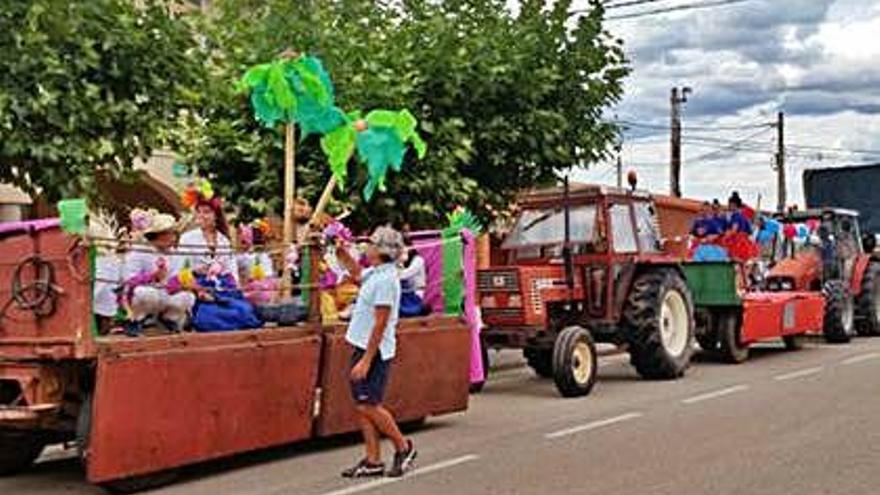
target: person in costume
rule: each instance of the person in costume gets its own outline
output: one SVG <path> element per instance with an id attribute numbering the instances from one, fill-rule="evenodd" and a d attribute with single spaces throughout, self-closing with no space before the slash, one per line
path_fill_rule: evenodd
<path id="1" fill-rule="evenodd" d="M 239 289 L 239 278 L 238 267 L 228 235 L 228 228 L 222 209 L 222 200 L 215 195 L 209 183 L 204 180 L 199 183 L 192 185 L 184 192 L 183 201 L 184 205 L 194 208 L 197 227 L 183 234 L 180 241 L 180 250 L 183 255 L 183 269 L 192 271 L 201 295 L 193 311 L 192 326 L 198 331 L 206 332 L 258 328 L 262 326 L 253 306 Z"/>
<path id="2" fill-rule="evenodd" d="M 197 227 L 184 233 L 180 239 L 180 252 L 185 255 L 180 261 L 197 275 L 204 276 L 211 270 L 223 277 L 232 277 L 235 286 L 239 282 L 238 268 L 229 236 L 228 226 L 222 208 L 222 200 L 215 195 L 209 182 L 204 180 L 190 186 L 184 191 L 183 205 L 193 209 Z"/>
<path id="3" fill-rule="evenodd" d="M 727 223 L 727 229 L 725 234 L 723 243 L 732 258 L 739 261 L 747 261 L 757 257 L 760 253 L 759 249 L 756 243 L 752 238 L 752 224 L 746 215 L 744 205 L 738 193 L 735 190 L 731 195 L 728 201 L 729 213 Z"/>
<path id="4" fill-rule="evenodd" d="M 407 238 L 405 251 L 402 259 L 400 272 L 401 294 L 401 303 L 400 312 L 402 317 L 412 317 L 424 315 L 427 309 L 424 301 L 427 279 L 426 262 L 412 244 L 411 240 Z"/>
<path id="5" fill-rule="evenodd" d="M 238 238 L 241 251 L 236 257 L 239 277 L 246 296 L 253 304 L 265 304 L 273 301 L 277 292 L 278 284 L 278 279 L 274 264 L 268 253 L 263 250 L 267 237 L 270 232 L 270 226 L 266 220 L 259 220 L 249 224 L 240 225 L 238 231 Z"/>
<path id="6" fill-rule="evenodd" d="M 178 276 L 172 269 L 177 237 L 177 221 L 173 216 L 152 211 L 135 210 L 132 214 L 134 232 L 140 233 L 145 243 L 137 242 L 125 258 L 123 270 L 124 283 L 121 296 L 121 306 L 127 310 L 128 316 L 125 328 L 126 335 L 136 336 L 141 334 L 148 320 L 154 318 L 169 330 L 175 332 L 184 330 L 196 300 L 196 295 L 171 282 Z"/>
<path id="7" fill-rule="evenodd" d="M 350 230 L 342 223 L 330 217 L 333 221 L 327 221 L 322 233 L 324 242 L 327 247 L 319 267 L 321 274 L 319 280 L 321 292 L 321 312 L 325 321 L 330 322 L 348 318 L 358 291 L 358 285 L 352 278 L 350 272 L 339 260 L 339 250 L 346 250 L 348 257 L 359 260 L 360 254 L 352 241 L 354 237 Z"/>

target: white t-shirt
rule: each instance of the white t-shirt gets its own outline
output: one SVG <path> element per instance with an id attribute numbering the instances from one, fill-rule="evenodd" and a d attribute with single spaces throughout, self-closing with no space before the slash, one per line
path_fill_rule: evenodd
<path id="1" fill-rule="evenodd" d="M 238 284 L 239 280 L 238 265 L 229 239 L 220 232 L 216 232 L 216 245 L 214 255 L 209 252 L 208 243 L 201 229 L 197 228 L 184 233 L 179 240 L 179 252 L 184 256 L 176 256 L 174 268 L 175 272 L 187 265 L 194 270 L 205 269 L 216 261 L 221 265 L 223 273 L 230 273 Z"/>
<path id="2" fill-rule="evenodd" d="M 120 259 L 114 254 L 107 254 L 98 256 L 95 262 L 95 278 L 93 299 L 94 311 L 97 315 L 110 318 L 114 317 L 118 310 L 118 301 L 116 289 L 118 288 L 122 279 L 122 264 Z"/>

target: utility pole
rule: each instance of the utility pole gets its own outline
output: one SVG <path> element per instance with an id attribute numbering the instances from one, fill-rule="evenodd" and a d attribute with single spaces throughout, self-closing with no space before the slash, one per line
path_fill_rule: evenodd
<path id="1" fill-rule="evenodd" d="M 681 172 L 681 108 L 682 104 L 687 102 L 687 97 L 692 91 L 690 87 L 684 87 L 680 89 L 674 86 L 671 91 L 670 99 L 671 109 L 671 122 L 670 127 L 671 131 L 670 164 L 670 194 L 677 197 L 682 197 L 680 182 Z"/>
<path id="2" fill-rule="evenodd" d="M 622 158 L 623 135 L 621 133 L 617 142 L 615 146 L 616 155 L 616 184 L 617 188 L 622 188 L 623 181 Z"/>
<path id="3" fill-rule="evenodd" d="M 785 159 L 784 134 L 784 113 L 779 111 L 777 123 L 777 143 L 776 164 L 778 200 L 777 208 L 778 212 L 784 212 L 786 207 L 787 197 Z"/>

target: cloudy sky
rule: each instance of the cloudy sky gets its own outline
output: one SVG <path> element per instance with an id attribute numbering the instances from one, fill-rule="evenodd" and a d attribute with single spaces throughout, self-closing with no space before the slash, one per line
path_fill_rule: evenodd
<path id="1" fill-rule="evenodd" d="M 632 124 L 627 131 L 623 151 L 624 170 L 636 169 L 642 185 L 656 191 L 668 191 L 668 156 L 669 88 L 688 85 L 694 90 L 683 110 L 683 189 L 686 196 L 706 198 L 724 197 L 735 187 L 751 203 L 761 194 L 763 206 L 776 206 L 775 173 L 772 168 L 776 129 L 764 124 L 774 121 L 779 110 L 786 112 L 786 141 L 789 156 L 787 168 L 790 200 L 802 202 L 801 172 L 806 168 L 880 162 L 880 0 L 743 0 L 722 6 L 608 21 L 608 27 L 624 40 L 634 71 L 627 84 L 625 100 L 609 114 Z M 718 0 L 654 0 L 635 6 L 610 9 L 607 16 L 641 13 L 666 7 L 714 2 Z M 613 165 L 601 164 L 577 175 L 579 179 L 613 184 L 615 177 Z M 608 0 L 608 5 L 625 3 L 631 0 Z"/>

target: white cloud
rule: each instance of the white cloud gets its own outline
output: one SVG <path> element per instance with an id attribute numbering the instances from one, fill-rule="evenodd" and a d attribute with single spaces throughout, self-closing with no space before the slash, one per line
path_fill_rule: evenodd
<path id="1" fill-rule="evenodd" d="M 880 0 L 755 0 L 713 9 L 609 22 L 609 28 L 624 39 L 634 71 L 627 83 L 625 100 L 611 112 L 629 120 L 663 126 L 668 122 L 669 91 L 672 86 L 689 85 L 695 90 L 685 109 L 685 134 L 736 142 L 760 129 L 707 132 L 688 132 L 687 126 L 727 126 L 774 120 L 778 109 L 786 112 L 786 141 L 790 147 L 788 184 L 790 200 L 802 200 L 801 176 L 803 169 L 880 160 L 880 155 L 846 153 L 835 148 L 880 150 Z M 771 166 L 775 150 L 774 133 L 770 130 L 737 149 L 717 153 L 697 163 L 694 159 L 713 151 L 711 143 L 684 142 L 683 189 L 688 196 L 724 198 L 734 188 L 753 201 L 761 193 L 763 207 L 776 204 L 775 177 Z M 668 191 L 668 133 L 661 129 L 632 129 L 628 131 L 623 153 L 625 168 L 638 170 L 643 185 L 657 191 Z M 578 179 L 614 183 L 613 164 L 608 163 L 579 174 Z M 662 5 L 680 5 L 694 0 L 664 0 Z M 649 10 L 645 7 L 632 7 L 630 11 Z M 825 152 L 801 146 L 826 148 Z"/>

